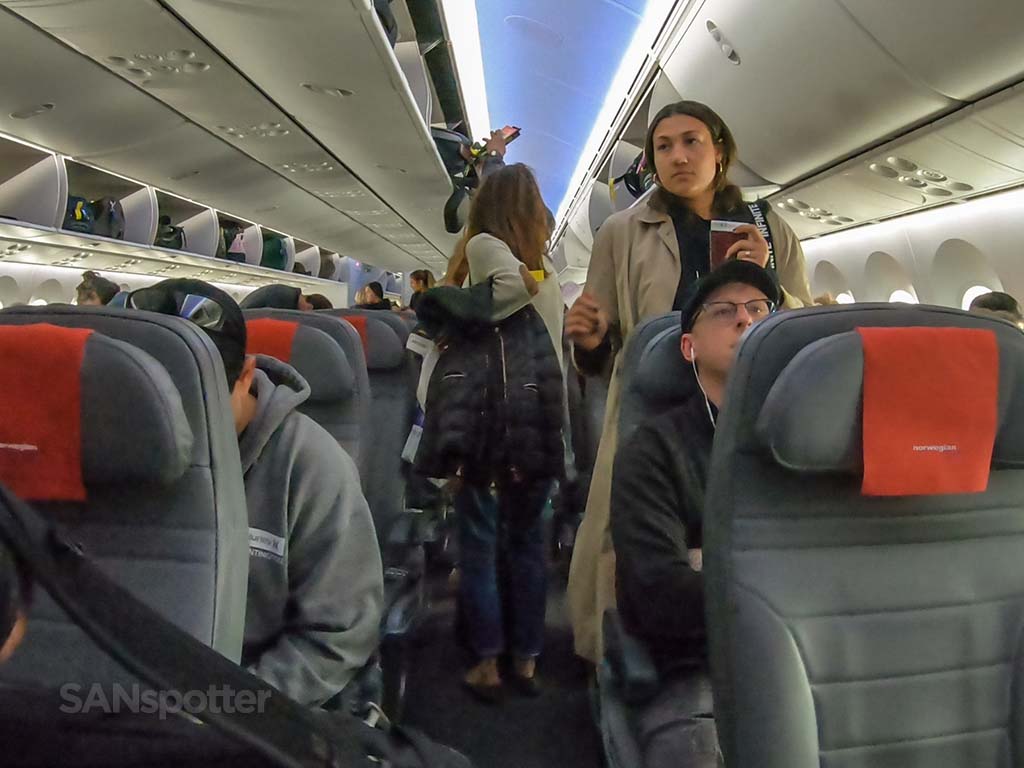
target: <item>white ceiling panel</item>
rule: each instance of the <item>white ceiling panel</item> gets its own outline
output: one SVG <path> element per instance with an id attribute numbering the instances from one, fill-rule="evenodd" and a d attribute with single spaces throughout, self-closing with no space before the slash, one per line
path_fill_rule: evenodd
<path id="1" fill-rule="evenodd" d="M 454 237 L 445 232 L 441 212 L 452 186 L 416 102 L 370 3 L 332 0 L 233 0 L 229 2 L 209 2 L 205 0 L 164 0 L 183 19 L 397 211 L 421 233 L 446 252 L 454 245 Z M 285 50 L 292 55 L 266 55 L 270 50 Z"/>
<path id="2" fill-rule="evenodd" d="M 1024 4 L 1018 0 L 856 0 L 838 0 L 870 35 L 882 45 L 905 70 L 936 91 L 953 99 L 972 101 L 999 88 L 1024 78 Z"/>
<path id="3" fill-rule="evenodd" d="M 0 39 L 5 47 L 5 60 L 19 62 L 0 75 L 4 88 L 0 98 L 0 129 L 110 169 L 302 237 L 393 270 L 413 269 L 444 258 L 435 248 L 398 246 L 396 235 L 413 235 L 403 242 L 426 246 L 426 241 L 402 218 L 391 230 L 373 229 L 349 211 L 389 211 L 388 206 L 197 36 L 153 0 L 95 0 L 56 4 L 7 0 L 1 3 L 101 65 L 103 69 L 82 60 L 77 54 L 9 14 L 0 12 Z M 52 110 L 24 120 L 11 119 L 9 113 L 25 113 L 42 103 L 55 104 Z"/>
<path id="4" fill-rule="evenodd" d="M 747 0 L 707 0 L 662 67 L 680 95 L 709 104 L 721 115 L 736 136 L 742 161 L 755 173 L 772 183 L 785 184 L 889 136 L 957 107 L 957 103 L 937 93 L 909 74 L 833 0 L 777 0 L 765 3 L 751 3 Z"/>
<path id="5" fill-rule="evenodd" d="M 1024 89 L 1019 87 L 988 99 L 945 119 L 844 164 L 833 170 L 795 186 L 771 198 L 773 204 L 801 237 L 808 237 L 1024 183 Z"/>

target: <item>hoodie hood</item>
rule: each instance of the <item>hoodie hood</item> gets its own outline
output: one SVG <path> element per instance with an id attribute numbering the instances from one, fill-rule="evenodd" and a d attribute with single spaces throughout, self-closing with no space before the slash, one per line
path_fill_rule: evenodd
<path id="1" fill-rule="evenodd" d="M 253 388 L 257 399 L 256 411 L 251 421 L 239 438 L 239 446 L 243 475 L 249 471 L 275 432 L 290 413 L 310 397 L 311 390 L 309 384 L 291 367 L 274 358 L 257 354 L 257 369 L 255 373 Z"/>
<path id="2" fill-rule="evenodd" d="M 244 298 L 240 305 L 244 309 L 271 308 L 297 310 L 301 292 L 300 288 L 279 284 L 274 284 L 257 289 Z"/>

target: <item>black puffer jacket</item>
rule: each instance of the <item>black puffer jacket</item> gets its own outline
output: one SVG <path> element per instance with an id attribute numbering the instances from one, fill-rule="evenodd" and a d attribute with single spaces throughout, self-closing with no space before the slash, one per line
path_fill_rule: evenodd
<path id="1" fill-rule="evenodd" d="M 444 287 L 425 292 L 419 304 L 418 317 L 428 334 L 444 347 L 428 385 L 423 433 L 415 462 L 416 471 L 430 477 L 446 477 L 460 474 L 477 485 L 505 479 L 544 479 L 560 477 L 565 469 L 562 439 L 562 374 L 550 338 L 541 316 L 529 305 L 498 324 L 490 322 L 490 283 L 467 289 Z"/>

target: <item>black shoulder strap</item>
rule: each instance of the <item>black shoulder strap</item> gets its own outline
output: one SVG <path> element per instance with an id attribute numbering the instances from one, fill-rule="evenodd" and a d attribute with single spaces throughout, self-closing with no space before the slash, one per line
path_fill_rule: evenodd
<path id="1" fill-rule="evenodd" d="M 768 268 L 775 272 L 776 266 L 776 262 L 774 249 L 771 232 L 767 224 L 766 217 L 768 202 L 764 200 L 759 200 L 748 204 L 755 225 L 767 241 L 769 257 L 768 262 Z"/>
<path id="2" fill-rule="evenodd" d="M 315 713 L 293 701 L 157 614 L 99 571 L 78 548 L 28 506 L 0 486 L 0 545 L 6 544 L 23 563 L 33 578 L 89 637 L 142 682 L 159 691 L 207 691 L 214 685 L 237 692 L 251 691 L 265 703 L 252 714 L 240 714 L 234 707 L 207 707 L 203 712 L 189 713 L 234 740 L 253 749 L 283 768 L 335 767 L 368 768 L 375 764 L 367 758 L 364 742 L 366 726 L 354 718 L 332 715 L 328 728 L 315 718 Z"/>

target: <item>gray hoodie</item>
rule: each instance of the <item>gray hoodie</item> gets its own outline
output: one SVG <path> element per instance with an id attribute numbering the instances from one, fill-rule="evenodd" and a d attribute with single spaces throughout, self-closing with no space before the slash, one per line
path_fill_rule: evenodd
<path id="1" fill-rule="evenodd" d="M 238 439 L 249 514 L 250 569 L 242 664 L 295 700 L 310 706 L 321 705 L 343 689 L 377 648 L 383 601 L 383 568 L 373 523 L 354 462 L 326 431 L 295 408 L 310 396 L 309 384 L 293 369 L 273 358 L 258 356 L 254 388 L 258 403 L 254 418 Z"/>

